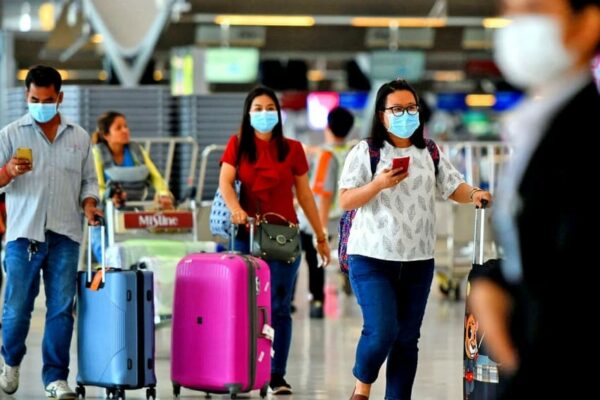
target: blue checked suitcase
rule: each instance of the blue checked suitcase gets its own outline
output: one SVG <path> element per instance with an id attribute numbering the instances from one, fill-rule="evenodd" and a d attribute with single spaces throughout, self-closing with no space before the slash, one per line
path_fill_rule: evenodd
<path id="1" fill-rule="evenodd" d="M 79 397 L 85 397 L 85 385 L 105 387 L 107 398 L 125 399 L 125 389 L 138 389 L 147 387 L 146 395 L 147 399 L 156 399 L 154 316 L 153 273 L 149 271 L 133 270 L 107 270 L 104 264 L 102 269 L 92 274 L 90 262 L 91 256 L 91 242 L 88 246 L 88 269 L 78 273 L 78 360 L 77 393 Z M 103 231 L 101 237 L 105 237 Z"/>

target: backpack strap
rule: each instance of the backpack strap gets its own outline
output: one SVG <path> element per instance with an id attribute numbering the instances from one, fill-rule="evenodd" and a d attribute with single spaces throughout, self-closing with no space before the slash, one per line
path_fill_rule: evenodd
<path id="1" fill-rule="evenodd" d="M 381 150 L 380 148 L 374 146 L 371 139 L 370 138 L 366 140 L 369 148 L 370 163 L 372 176 L 374 176 L 378 164 L 380 160 Z"/>
<path id="2" fill-rule="evenodd" d="M 435 170 L 435 174 L 437 177 L 439 170 L 438 168 L 440 159 L 439 149 L 435 143 L 432 139 L 425 138 L 425 143 L 428 151 L 433 161 Z"/>

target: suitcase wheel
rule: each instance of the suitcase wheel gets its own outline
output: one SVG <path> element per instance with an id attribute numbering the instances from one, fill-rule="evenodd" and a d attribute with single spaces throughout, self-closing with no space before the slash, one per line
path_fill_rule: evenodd
<path id="1" fill-rule="evenodd" d="M 154 387 L 153 387 L 146 389 L 146 399 L 149 400 L 156 400 L 156 391 Z"/>
<path id="2" fill-rule="evenodd" d="M 76 388 L 75 392 L 77 397 L 77 399 L 84 399 L 86 396 L 86 391 L 84 386 L 82 385 L 78 385 Z"/>
<path id="3" fill-rule="evenodd" d="M 125 390 L 121 389 L 120 389 L 116 391 L 114 399 L 119 400 L 126 400 Z"/>
<path id="4" fill-rule="evenodd" d="M 173 395 L 175 398 L 179 398 L 180 396 L 181 386 L 174 383 L 173 384 Z"/>
<path id="5" fill-rule="evenodd" d="M 116 398 L 115 393 L 116 395 L 116 389 L 111 388 L 107 388 L 105 389 L 106 399 L 112 399 Z"/>
<path id="6" fill-rule="evenodd" d="M 260 396 L 261 398 L 265 398 L 267 396 L 268 390 L 268 385 L 264 385 L 260 390 Z"/>

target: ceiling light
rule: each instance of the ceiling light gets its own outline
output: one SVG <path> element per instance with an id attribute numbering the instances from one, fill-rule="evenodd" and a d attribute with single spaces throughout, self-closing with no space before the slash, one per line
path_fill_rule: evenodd
<path id="1" fill-rule="evenodd" d="M 22 32 L 26 32 L 30 31 L 32 26 L 31 15 L 31 8 L 29 2 L 24 2 L 21 7 L 21 14 L 19 18 L 19 30 Z"/>
<path id="2" fill-rule="evenodd" d="M 496 103 L 496 96 L 489 94 L 471 94 L 466 96 L 466 104 L 470 107 L 493 107 Z"/>
<path id="3" fill-rule="evenodd" d="M 435 81 L 452 82 L 462 81 L 465 80 L 466 75 L 464 71 L 458 70 L 447 70 L 443 71 L 441 70 L 433 72 L 433 78 Z"/>
<path id="4" fill-rule="evenodd" d="M 38 12 L 40 24 L 42 31 L 50 31 L 54 29 L 55 25 L 55 4 L 49 1 L 40 5 Z"/>
<path id="5" fill-rule="evenodd" d="M 317 82 L 322 81 L 325 79 L 325 75 L 323 71 L 316 69 L 312 70 L 309 70 L 307 75 L 307 79 L 312 82 Z"/>
<path id="6" fill-rule="evenodd" d="M 241 25 L 264 26 L 302 26 L 306 27 L 315 25 L 315 19 L 310 16 L 301 16 L 299 15 L 295 16 L 273 15 L 217 15 L 214 20 L 215 23 L 221 25 Z"/>
<path id="7" fill-rule="evenodd" d="M 90 37 L 90 41 L 95 44 L 101 44 L 103 41 L 103 36 L 100 34 L 95 34 Z"/>
<path id="8" fill-rule="evenodd" d="M 437 28 L 446 26 L 446 18 L 409 17 L 396 18 L 380 17 L 355 17 L 351 19 L 351 25 L 357 27 L 382 27 L 419 28 L 426 27 Z"/>
<path id="9" fill-rule="evenodd" d="M 497 29 L 505 27 L 511 23 L 511 20 L 507 18 L 484 18 L 482 21 L 482 25 L 487 29 Z"/>

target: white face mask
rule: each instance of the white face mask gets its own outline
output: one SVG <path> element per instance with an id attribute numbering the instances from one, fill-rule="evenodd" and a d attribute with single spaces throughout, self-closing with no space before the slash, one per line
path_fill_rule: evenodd
<path id="1" fill-rule="evenodd" d="M 512 22 L 506 27 L 498 30 L 495 36 L 495 48 L 494 57 L 505 78 L 513 85 L 525 88 L 535 87 L 548 82 L 561 75 L 573 66 L 576 58 L 564 47 L 562 39 L 562 31 L 559 21 L 551 16 L 533 15 L 524 15 L 512 18 Z"/>

